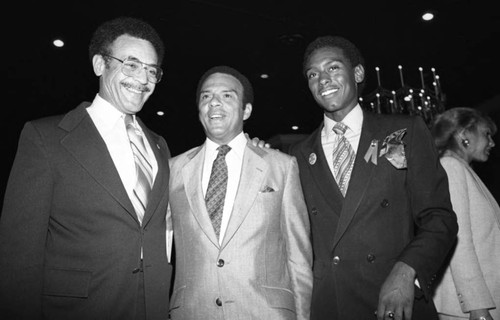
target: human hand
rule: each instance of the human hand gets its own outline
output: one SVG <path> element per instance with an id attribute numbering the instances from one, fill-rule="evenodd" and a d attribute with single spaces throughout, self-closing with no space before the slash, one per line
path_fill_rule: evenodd
<path id="1" fill-rule="evenodd" d="M 414 299 L 414 288 L 415 270 L 405 263 L 398 261 L 394 266 L 389 275 L 383 284 L 379 296 L 379 301 L 376 313 L 378 320 L 401 320 L 405 319 L 410 320 L 412 317 L 412 311 Z"/>
<path id="2" fill-rule="evenodd" d="M 245 137 L 246 137 L 248 141 L 251 141 L 253 146 L 261 148 L 270 148 L 270 144 L 265 142 L 264 140 L 260 140 L 259 138 L 255 137 L 251 139 L 247 133 L 245 133 Z"/>
<path id="3" fill-rule="evenodd" d="M 469 319 L 472 320 L 493 320 L 493 319 L 488 310 L 489 309 L 479 309 L 475 310 L 471 310 Z"/>

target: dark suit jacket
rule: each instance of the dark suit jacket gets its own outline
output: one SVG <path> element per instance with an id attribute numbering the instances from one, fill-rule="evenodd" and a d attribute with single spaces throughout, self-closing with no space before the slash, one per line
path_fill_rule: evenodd
<path id="1" fill-rule="evenodd" d="M 166 258 L 165 219 L 168 197 L 169 168 L 168 163 L 170 152 L 164 139 L 150 131 L 141 122 L 158 162 L 158 172 L 141 228 L 139 222 L 106 146 L 86 110 L 88 103 L 83 104 L 63 116 L 45 118 L 27 123 L 21 134 L 17 153 L 8 183 L 0 224 L 0 309 L 3 319 L 38 319 L 44 317 L 50 319 L 133 319 L 135 312 L 139 278 L 140 248 L 143 247 L 146 306 L 148 319 L 167 319 L 171 268 Z"/>
<path id="2" fill-rule="evenodd" d="M 377 115 L 365 112 L 359 146 L 348 190 L 344 200 L 328 166 L 321 144 L 321 126 L 310 136 L 291 148 L 291 152 L 298 160 L 302 185 L 311 221 L 314 258 L 314 278 L 312 305 L 312 319 L 375 319 L 374 312 L 377 308 L 379 290 L 397 260 L 403 261 L 415 269 L 422 290 L 416 288 L 416 299 L 422 300 L 415 304 L 414 319 L 419 319 L 419 315 L 434 311 L 432 303 L 428 304 L 431 285 L 439 268 L 457 233 L 456 216 L 451 208 L 446 174 L 440 164 L 430 133 L 420 117 Z M 402 128 L 408 128 L 404 138 L 408 169 L 397 169 L 384 157 L 377 157 L 377 165 L 363 158 L 373 139 L 378 140 L 380 148 L 385 137 Z M 428 308 L 433 310 L 418 310 Z"/>

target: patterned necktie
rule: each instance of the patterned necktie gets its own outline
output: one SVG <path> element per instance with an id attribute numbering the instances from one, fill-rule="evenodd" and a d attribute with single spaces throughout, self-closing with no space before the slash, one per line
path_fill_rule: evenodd
<path id="1" fill-rule="evenodd" d="M 226 154 L 232 149 L 226 145 L 222 145 L 218 147 L 219 152 L 215 160 L 214 160 L 208 186 L 205 199 L 209 215 L 213 225 L 216 236 L 219 238 L 223 209 L 227 186 L 228 174 L 227 165 L 225 159 Z"/>
<path id="2" fill-rule="evenodd" d="M 153 172 L 141 133 L 135 126 L 131 115 L 125 115 L 125 123 L 127 131 L 134 157 L 136 169 L 136 182 L 134 188 L 134 196 L 131 200 L 139 220 L 142 225 L 142 222 L 147 205 L 149 192 L 151 191 L 153 182 Z"/>
<path id="3" fill-rule="evenodd" d="M 333 153 L 333 171 L 334 177 L 336 181 L 343 196 L 345 196 L 347 189 L 353 166 L 355 159 L 355 153 L 350 144 L 344 135 L 348 127 L 342 123 L 339 122 L 334 125 L 333 130 L 337 136 L 337 144 L 334 148 Z"/>

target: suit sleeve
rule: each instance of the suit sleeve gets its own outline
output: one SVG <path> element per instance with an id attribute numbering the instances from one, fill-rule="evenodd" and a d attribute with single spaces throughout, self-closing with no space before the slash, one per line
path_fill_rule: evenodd
<path id="1" fill-rule="evenodd" d="M 294 157 L 288 167 L 284 191 L 282 207 L 282 227 L 284 234 L 286 243 L 288 258 L 288 267 L 291 277 L 297 315 L 297 319 L 309 319 L 313 280 L 312 269 L 312 251 L 310 239 L 310 226 L 307 212 L 300 183 L 298 165 Z"/>
<path id="2" fill-rule="evenodd" d="M 415 226 L 415 236 L 400 255 L 399 260 L 411 266 L 416 272 L 420 287 L 427 299 L 430 299 L 432 286 L 438 272 L 449 250 L 455 241 L 458 228 L 456 216 L 451 207 L 447 176 L 439 161 L 439 157 L 429 130 L 420 117 L 415 117 L 409 135 L 405 149 L 407 153 L 407 190 L 410 201 L 409 205 Z"/>
<path id="3" fill-rule="evenodd" d="M 463 313 L 467 313 L 472 310 L 494 308 L 495 304 L 489 290 L 484 278 L 476 251 L 475 245 L 472 238 L 471 218 L 470 209 L 471 211 L 470 201 L 472 193 L 480 193 L 476 185 L 469 183 L 466 178 L 466 169 L 457 160 L 450 158 L 443 158 L 442 161 L 443 166 L 447 173 L 449 181 L 451 199 L 454 211 L 456 212 L 460 228 L 458 234 L 459 239 L 451 260 L 450 264 L 453 281 L 457 290 L 457 295 L 460 294 L 462 302 L 460 305 Z"/>
<path id="4" fill-rule="evenodd" d="M 51 206 L 52 188 L 53 183 L 50 165 L 40 134 L 31 123 L 27 123 L 24 127 L 19 140 L 18 149 L 7 185 L 0 223 L 0 289 L 1 314 L 8 319 L 12 318 L 19 319 L 27 318 L 34 319 L 41 318 L 41 300 L 44 251 L 47 235 L 48 224 Z"/>

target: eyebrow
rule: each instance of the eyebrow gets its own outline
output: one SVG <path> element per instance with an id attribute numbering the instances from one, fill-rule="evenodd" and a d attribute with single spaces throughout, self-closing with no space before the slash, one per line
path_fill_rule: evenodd
<path id="1" fill-rule="evenodd" d="M 226 90 L 223 90 L 222 93 L 226 93 L 231 92 L 236 93 L 234 94 L 238 95 L 238 92 L 234 89 L 230 89 Z M 201 89 L 200 94 L 205 93 L 211 93 L 211 91 L 209 90 L 202 90 Z"/>
<path id="2" fill-rule="evenodd" d="M 123 60 L 131 60 L 139 62 L 144 64 L 148 66 L 155 67 L 161 67 L 157 64 L 152 64 L 146 63 L 137 58 L 133 56 L 129 56 Z"/>

